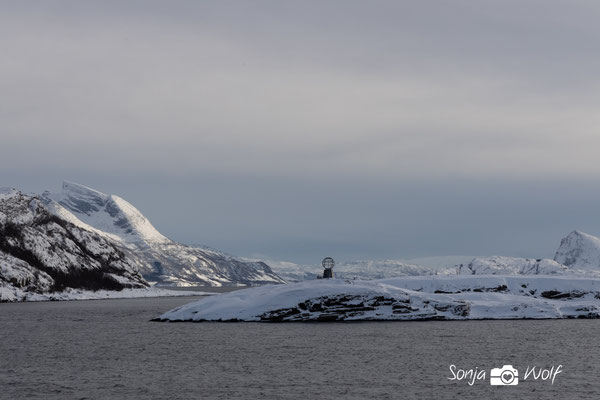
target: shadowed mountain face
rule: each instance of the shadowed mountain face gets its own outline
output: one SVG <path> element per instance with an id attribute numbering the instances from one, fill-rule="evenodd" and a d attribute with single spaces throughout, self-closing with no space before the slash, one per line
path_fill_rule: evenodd
<path id="1" fill-rule="evenodd" d="M 225 286 L 256 285 L 285 282 L 263 262 L 248 262 L 220 252 L 204 248 L 188 246 L 177 243 L 160 234 L 143 214 L 132 205 L 118 196 L 105 194 L 84 186 L 65 181 L 61 193 L 57 194 L 46 192 L 42 195 L 42 199 L 52 213 L 83 228 L 96 232 L 124 249 L 148 281 L 166 285 L 188 286 L 192 285 Z"/>
<path id="2" fill-rule="evenodd" d="M 68 288 L 90 290 L 120 290 L 126 288 L 142 288 L 148 286 L 135 265 L 126 253 L 108 239 L 97 233 L 83 229 L 50 212 L 37 196 L 24 195 L 17 190 L 5 189 L 0 192 L 0 299 L 9 300 L 20 299 L 25 292 L 43 293 L 63 291 Z"/>

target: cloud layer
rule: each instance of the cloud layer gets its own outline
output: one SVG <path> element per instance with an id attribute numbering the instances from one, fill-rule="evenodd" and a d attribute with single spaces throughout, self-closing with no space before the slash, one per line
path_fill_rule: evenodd
<path id="1" fill-rule="evenodd" d="M 450 192 L 454 181 L 465 199 L 472 194 L 464 182 L 513 182 L 512 190 L 534 182 L 587 182 L 600 174 L 597 150 L 600 146 L 599 84 L 597 79 L 600 6 L 595 2 L 512 1 L 504 2 L 278 2 L 115 1 L 111 2 L 0 2 L 0 116 L 3 154 L 0 164 L 4 180 L 37 188 L 39 176 L 55 177 L 54 187 L 63 178 L 81 177 L 88 184 L 111 182 L 105 190 L 113 191 L 149 176 L 182 182 L 224 179 L 232 184 L 250 180 L 258 193 L 272 191 L 272 185 L 304 188 L 309 194 L 340 182 L 353 182 L 357 191 L 395 198 L 395 190 L 406 187 L 432 196 L 441 181 Z M 290 200 L 275 218 L 291 220 L 289 226 L 276 225 L 259 237 L 263 244 L 281 237 L 281 230 L 307 237 L 310 231 L 289 215 L 302 204 Z M 369 239 L 364 237 L 344 239 L 346 214 L 336 217 L 331 211 L 343 247 L 354 248 Z M 380 226 L 375 221 L 400 218 L 385 206 L 383 211 L 349 228 L 358 230 Z M 423 225 L 419 218 L 390 230 L 427 253 L 409 234 Z M 342 196 L 329 193 L 338 204 L 352 204 L 353 213 L 360 213 L 361 203 L 348 191 Z M 365 257 L 396 253 L 391 244 L 364 251 Z M 188 231 L 181 240 L 196 241 L 185 221 L 175 232 Z M 498 250 L 522 251 L 505 240 Z M 231 248 L 249 250 L 241 236 Z M 476 224 L 478 216 L 466 214 L 464 224 Z M 443 214 L 430 229 L 444 229 Z M 221 188 L 220 199 L 226 203 L 232 194 Z M 318 215 L 323 210 L 314 205 L 305 214 Z M 461 251 L 460 245 L 431 251 Z M 259 243 L 257 251 L 276 251 Z M 260 213 L 260 198 L 250 211 Z M 132 198 L 145 191 L 128 189 Z M 176 189 L 197 196 L 183 185 Z M 296 248 L 286 241 L 277 247 Z M 158 210 L 153 219 L 166 219 Z M 374 234 L 373 243 L 382 241 Z"/>

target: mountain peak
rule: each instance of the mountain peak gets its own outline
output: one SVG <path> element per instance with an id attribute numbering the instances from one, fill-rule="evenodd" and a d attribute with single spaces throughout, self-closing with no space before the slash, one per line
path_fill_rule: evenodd
<path id="1" fill-rule="evenodd" d="M 563 241 L 567 240 L 580 240 L 594 242 L 598 242 L 600 245 L 600 238 L 597 237 L 579 230 L 573 230 L 573 231 L 569 233 L 566 237 L 562 239 Z"/>
<path id="2" fill-rule="evenodd" d="M 92 201 L 99 204 L 107 201 L 109 197 L 107 194 L 101 192 L 83 185 L 68 181 L 63 181 L 61 193 L 64 195 L 74 199 L 80 199 L 86 201 Z"/>
<path id="3" fill-rule="evenodd" d="M 560 246 L 555 255 L 554 260 L 568 267 L 586 269 L 600 269 L 600 238 L 594 236 L 578 230 L 574 230 L 561 240 Z"/>
<path id="4" fill-rule="evenodd" d="M 581 237 L 590 240 L 600 240 L 600 239 L 592 235 L 579 230 L 573 230 L 568 236 L 567 234 L 567 238 L 572 237 Z"/>
<path id="5" fill-rule="evenodd" d="M 158 232 L 146 217 L 136 208 L 128 202 L 115 195 L 109 195 L 86 186 L 68 181 L 63 181 L 61 194 L 44 193 L 45 197 L 54 201 L 84 224 L 95 228 L 109 235 L 118 237 L 125 242 L 168 242 L 167 238 Z M 68 218 L 72 222 L 73 218 Z"/>

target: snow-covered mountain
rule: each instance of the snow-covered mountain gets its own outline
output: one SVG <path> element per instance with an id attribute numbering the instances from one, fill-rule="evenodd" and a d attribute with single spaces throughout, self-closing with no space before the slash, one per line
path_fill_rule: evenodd
<path id="1" fill-rule="evenodd" d="M 116 195 L 108 195 L 90 188 L 70 182 L 64 182 L 61 193 L 44 192 L 42 198 L 50 211 L 54 214 L 82 228 L 98 233 L 117 245 L 129 250 L 133 261 L 148 281 L 164 285 L 191 286 L 232 286 L 255 285 L 285 282 L 263 262 L 250 262 L 213 250 L 179 244 L 162 235 L 141 212 L 128 202 Z"/>
<path id="2" fill-rule="evenodd" d="M 108 195 L 81 185 L 66 181 L 63 184 L 61 193 L 54 194 L 47 191 L 42 194 L 42 198 L 46 200 L 50 210 L 66 219 L 71 219 L 74 223 L 95 231 L 110 238 L 128 243 L 168 243 L 169 239 L 159 233 L 145 216 L 132 205 L 117 195 Z"/>
<path id="3" fill-rule="evenodd" d="M 600 238 L 575 230 L 562 240 L 554 260 L 542 258 L 537 259 L 501 256 L 480 257 L 464 256 L 447 256 L 427 257 L 409 260 L 348 261 L 339 263 L 334 269 L 335 276 L 339 278 L 366 279 L 379 279 L 406 276 L 435 275 L 542 275 L 573 275 L 593 277 L 600 277 Z M 322 268 L 318 265 L 304 265 L 287 262 L 268 261 L 274 270 L 288 282 L 295 282 L 314 279 L 322 275 Z"/>
<path id="4" fill-rule="evenodd" d="M 600 238 L 578 231 L 573 231 L 563 238 L 553 260 L 547 259 L 534 259 L 498 256 L 486 257 L 477 257 L 468 263 L 457 264 L 454 269 L 460 274 L 474 274 L 481 275 L 498 274 L 502 275 L 511 274 L 527 275 L 538 274 L 547 275 L 558 274 L 600 277 Z M 446 272 L 451 273 L 451 269 Z"/>
<path id="5" fill-rule="evenodd" d="M 257 285 L 315 279 L 323 274 L 320 265 L 301 265 L 289 262 L 273 262 L 273 269 L 261 261 L 240 259 L 209 248 L 188 246 L 177 243 L 162 235 L 139 210 L 119 196 L 106 194 L 75 183 L 64 182 L 61 193 L 44 192 L 39 199 L 48 213 L 81 229 L 98 235 L 127 256 L 128 262 L 134 265 L 148 281 L 166 285 L 190 286 L 195 285 L 226 286 Z M 419 259 L 418 264 L 401 260 L 365 261 L 351 261 L 338 264 L 334 270 L 336 277 L 358 279 L 379 279 L 405 276 L 466 274 L 481 275 L 529 275 L 536 274 L 600 276 L 600 239 L 575 230 L 563 239 L 554 259 L 531 259 L 499 256 L 470 258 L 466 256 L 438 257 L 433 259 Z M 453 268 L 445 268 L 449 261 L 461 261 Z M 423 264 L 427 260 L 437 265 L 429 266 Z M 11 194 L 7 191 L 3 196 L 9 198 Z"/>
<path id="6" fill-rule="evenodd" d="M 570 233 L 567 237 L 563 238 L 557 251 L 554 258 L 555 261 L 573 269 L 593 270 L 600 271 L 600 238 L 581 232 L 576 230 Z"/>
<path id="7" fill-rule="evenodd" d="M 144 288 L 148 285 L 127 253 L 100 234 L 84 229 L 52 213 L 37 196 L 25 195 L 14 189 L 0 189 L 0 301 L 11 301 L 23 299 L 28 293 L 40 294 L 64 291 L 70 289 L 97 290 L 101 289 L 114 290 L 121 290 L 125 288 Z"/>
<path id="8" fill-rule="evenodd" d="M 567 272 L 568 268 L 561 264 L 553 260 L 547 259 L 532 259 L 511 257 L 493 256 L 492 257 L 474 258 L 469 264 L 461 264 L 456 267 L 457 274 L 490 275 L 508 275 L 512 274 L 525 275 L 534 275 L 541 274 L 545 275 L 552 274 L 561 274 Z"/>
<path id="9" fill-rule="evenodd" d="M 461 256 L 449 258 L 451 260 L 467 261 L 456 265 L 444 267 L 450 265 L 447 261 L 435 267 L 411 264 L 403 260 L 366 260 L 342 262 L 334 268 L 334 273 L 337 278 L 360 279 L 380 279 L 407 276 L 448 275 L 463 275 L 467 274 L 478 275 L 504 275 L 513 274 L 522 275 L 545 274 L 561 274 L 583 272 L 572 270 L 551 259 L 533 259 L 498 256 L 470 258 Z M 315 265 L 301 265 L 289 262 L 269 262 L 274 271 L 289 282 L 295 282 L 313 279 L 322 276 L 322 267 Z"/>

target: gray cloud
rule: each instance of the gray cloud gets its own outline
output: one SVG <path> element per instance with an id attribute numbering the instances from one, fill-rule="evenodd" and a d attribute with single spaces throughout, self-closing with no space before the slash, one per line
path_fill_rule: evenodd
<path id="1" fill-rule="evenodd" d="M 596 151 L 600 147 L 597 72 L 600 66 L 598 17 L 600 8 L 596 2 L 523 1 L 505 2 L 188 2 L 116 2 L 48 1 L 44 2 L 0 2 L 0 132 L 4 151 L 0 161 L 3 183 L 39 190 L 56 187 L 63 177 L 128 196 L 172 236 L 185 242 L 203 242 L 245 254 L 256 252 L 300 258 L 334 247 L 347 256 L 372 258 L 461 252 L 547 255 L 559 235 L 582 225 L 597 227 L 582 216 L 593 214 L 592 203 L 572 198 L 584 193 L 597 201 L 585 182 L 600 175 Z M 190 198 L 176 213 L 159 209 L 168 195 L 145 196 L 166 185 Z M 209 214 L 197 214 L 198 222 L 185 217 L 199 200 L 208 201 Z M 555 218 L 576 201 L 584 202 L 576 214 Z M 563 185 L 574 196 L 555 198 L 554 185 Z M 497 209 L 514 218 L 508 224 L 493 218 Z M 313 228 L 323 218 L 333 221 L 324 233 Z M 247 203 L 238 199 L 242 186 Z M 530 189 L 539 185 L 542 196 Z M 481 198 L 482 190 L 495 196 Z"/>

